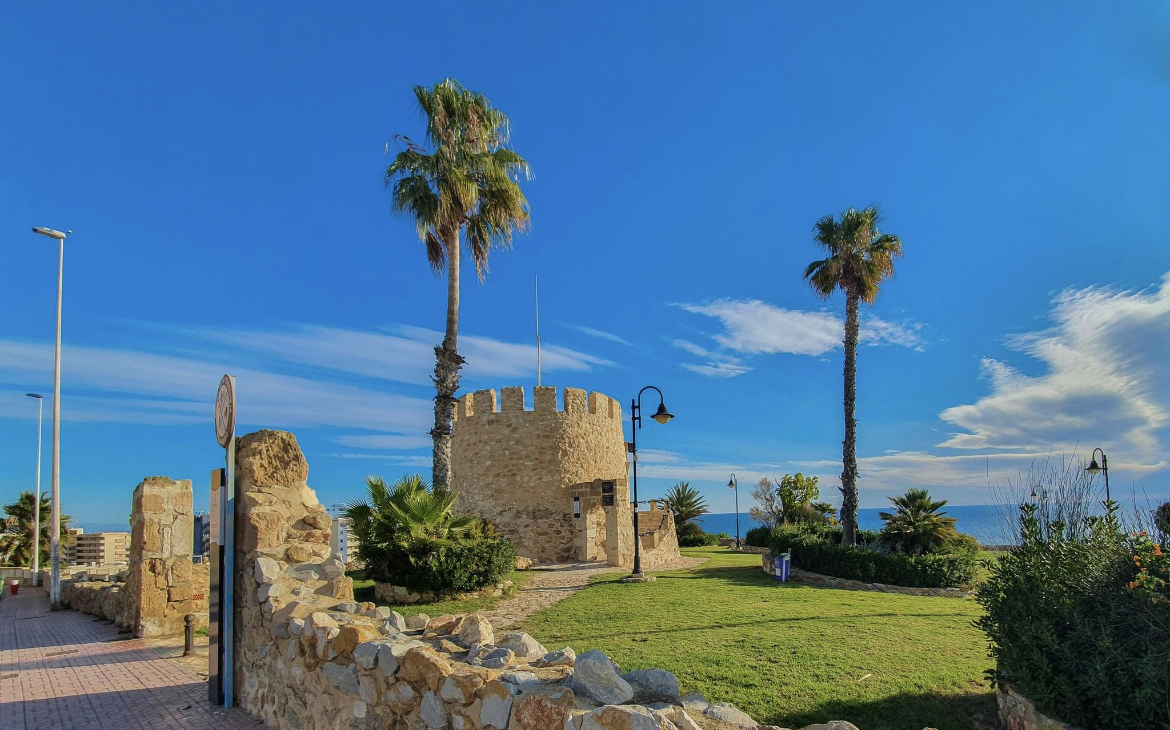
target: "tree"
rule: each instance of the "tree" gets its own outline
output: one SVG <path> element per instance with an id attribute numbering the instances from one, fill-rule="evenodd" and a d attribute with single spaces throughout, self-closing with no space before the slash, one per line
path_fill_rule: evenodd
<path id="1" fill-rule="evenodd" d="M 482 284 L 487 272 L 490 248 L 510 248 L 514 231 L 527 229 L 530 220 L 528 203 L 518 184 L 520 176 L 531 179 L 528 163 L 508 146 L 510 122 L 482 93 L 470 91 L 451 78 L 432 87 L 414 86 L 416 100 L 427 121 L 425 135 L 429 150 L 402 135 L 395 137 L 406 145 L 386 170 L 385 181 L 392 192 L 392 211 L 412 217 L 433 271 L 447 273 L 447 307 L 444 339 L 436 349 L 434 426 L 430 432 L 433 442 L 433 484 L 439 492 L 450 488 L 451 429 L 460 369 L 465 361 L 457 352 L 461 253 L 460 240 L 464 241 Z"/>
<path id="2" fill-rule="evenodd" d="M 818 513 L 825 524 L 829 525 L 833 525 L 838 523 L 836 518 L 837 510 L 830 503 L 824 502 L 814 502 L 809 506 Z"/>
<path id="3" fill-rule="evenodd" d="M 750 517 L 754 520 L 765 524 L 771 528 L 783 522 L 783 507 L 778 493 L 769 478 L 763 476 L 752 490 L 751 495 L 758 506 L 752 506 L 749 511 Z"/>
<path id="4" fill-rule="evenodd" d="M 933 501 L 926 489 L 911 488 L 902 496 L 889 498 L 896 508 L 894 513 L 882 512 L 878 513 L 885 524 L 879 536 L 879 543 L 889 549 L 914 555 L 932 552 L 958 537 L 955 527 L 957 519 L 937 511 L 947 504 L 946 500 Z"/>
<path id="5" fill-rule="evenodd" d="M 672 511 L 677 525 L 681 525 L 710 512 L 703 496 L 687 482 L 680 482 L 669 489 L 664 500 Z"/>
<path id="6" fill-rule="evenodd" d="M 827 258 L 810 263 L 804 273 L 814 292 L 826 300 L 836 289 L 842 289 L 846 298 L 846 312 L 844 338 L 844 411 L 843 470 L 841 476 L 843 544 L 856 545 L 857 485 L 856 439 L 856 363 L 859 332 L 859 301 L 872 305 L 880 291 L 881 284 L 894 274 L 894 259 L 902 256 L 902 242 L 896 235 L 879 233 L 880 211 L 872 206 L 861 210 L 850 208 L 842 213 L 839 220 L 830 215 L 821 218 L 814 227 L 813 241 L 827 252 Z"/>
<path id="7" fill-rule="evenodd" d="M 818 476 L 806 477 L 799 472 L 794 475 L 785 474 L 779 481 L 776 490 L 782 506 L 784 521 L 789 522 L 798 521 L 797 513 L 804 513 L 814 499 L 819 498 Z"/>
<path id="8" fill-rule="evenodd" d="M 32 566 L 33 535 L 35 530 L 33 505 L 35 497 L 31 491 L 23 491 L 16 502 L 4 506 L 4 511 L 16 525 L 0 535 L 0 555 L 5 563 L 11 565 Z M 41 496 L 40 511 L 40 565 L 47 566 L 50 558 L 50 540 L 51 502 L 50 495 L 46 493 Z M 62 547 L 73 542 L 73 536 L 67 533 L 70 516 L 61 513 L 59 525 L 59 545 Z"/>

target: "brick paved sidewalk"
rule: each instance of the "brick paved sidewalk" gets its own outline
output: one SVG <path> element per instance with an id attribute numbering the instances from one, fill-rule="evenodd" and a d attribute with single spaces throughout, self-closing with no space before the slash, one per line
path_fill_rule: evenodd
<path id="1" fill-rule="evenodd" d="M 119 632 L 117 627 L 86 615 L 71 611 L 49 612 L 45 589 L 22 586 L 18 595 L 0 598 L 0 730 L 243 730 L 257 730 L 265 726 L 237 710 L 213 709 L 207 699 L 207 685 L 175 663 L 160 657 L 154 649 Z"/>

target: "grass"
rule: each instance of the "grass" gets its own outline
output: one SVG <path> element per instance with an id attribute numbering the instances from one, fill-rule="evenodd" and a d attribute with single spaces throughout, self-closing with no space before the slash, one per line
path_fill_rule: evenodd
<path id="1" fill-rule="evenodd" d="M 353 579 L 354 599 L 359 602 L 367 601 L 386 606 L 405 615 L 424 613 L 433 616 L 448 614 L 468 613 L 481 610 L 491 610 L 500 602 L 514 595 L 515 591 L 532 577 L 534 571 L 515 571 L 504 579 L 513 581 L 513 586 L 505 591 L 503 596 L 470 599 L 398 605 L 377 601 L 374 595 L 374 580 L 366 578 L 365 570 L 353 570 L 346 574 Z"/>
<path id="2" fill-rule="evenodd" d="M 934 727 L 950 730 L 982 730 L 996 727 L 994 694 L 984 680 L 984 672 L 991 667 L 984 635 L 971 625 L 981 610 L 973 601 L 840 590 L 776 581 L 759 570 L 759 556 L 733 553 L 721 548 L 683 549 L 685 555 L 707 557 L 710 561 L 693 569 L 661 573 L 656 584 L 621 585 L 613 575 L 598 576 L 585 590 L 527 619 L 522 627 L 551 649 L 571 644 L 578 652 L 600 647 L 625 669 L 659 667 L 677 674 L 684 692 L 699 690 L 711 701 L 731 701 L 762 723 L 798 728 L 835 719 L 849 720 L 865 730 L 901 730 Z"/>
<path id="3" fill-rule="evenodd" d="M 203 628 L 198 628 L 193 631 L 195 636 L 205 637 L 209 636 L 209 627 L 201 627 Z"/>

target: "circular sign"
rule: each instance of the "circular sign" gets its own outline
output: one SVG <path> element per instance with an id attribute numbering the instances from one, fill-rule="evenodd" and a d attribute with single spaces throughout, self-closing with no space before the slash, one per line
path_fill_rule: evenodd
<path id="1" fill-rule="evenodd" d="M 217 440 L 221 446 L 227 448 L 234 434 L 235 422 L 235 404 L 234 379 L 229 375 L 225 375 L 220 382 L 216 396 L 214 417 Z"/>

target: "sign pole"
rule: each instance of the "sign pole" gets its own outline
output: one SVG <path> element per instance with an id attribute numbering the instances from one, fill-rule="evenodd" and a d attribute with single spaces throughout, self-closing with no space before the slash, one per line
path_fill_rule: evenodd
<path id="1" fill-rule="evenodd" d="M 218 590 L 219 648 L 215 661 L 219 662 L 218 677 L 210 677 L 212 699 L 222 698 L 222 707 L 231 708 L 234 703 L 234 591 L 235 567 L 235 516 L 237 489 L 235 475 L 236 440 L 235 435 L 235 377 L 225 374 L 220 382 L 215 402 L 215 422 L 217 441 L 225 450 L 226 469 L 222 470 L 218 504 L 213 490 L 213 512 L 221 517 L 218 530 L 221 570 L 213 574 L 213 582 L 218 576 L 220 590 Z"/>

